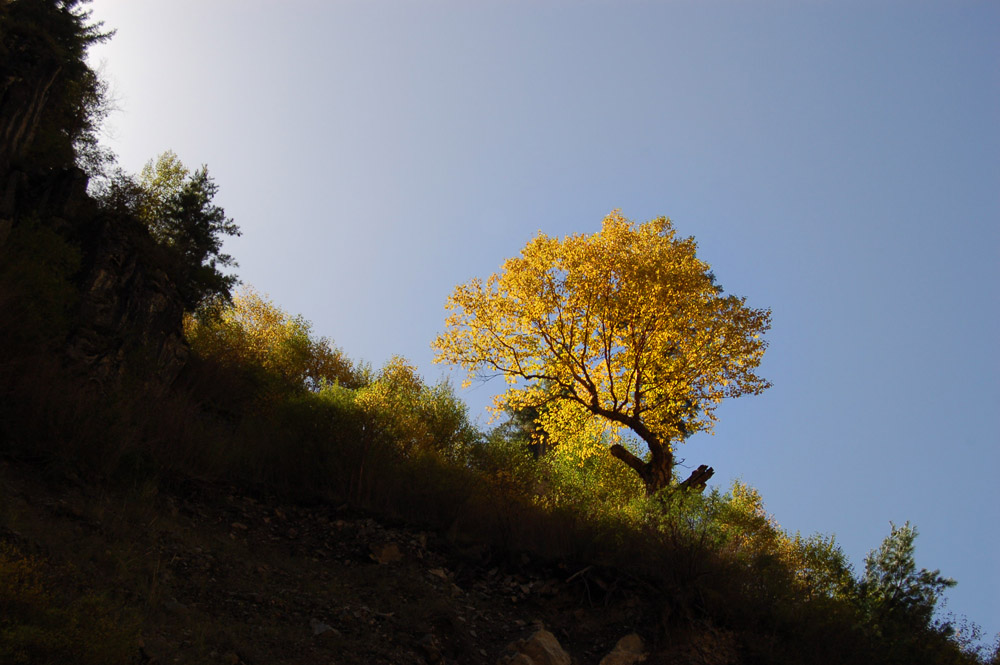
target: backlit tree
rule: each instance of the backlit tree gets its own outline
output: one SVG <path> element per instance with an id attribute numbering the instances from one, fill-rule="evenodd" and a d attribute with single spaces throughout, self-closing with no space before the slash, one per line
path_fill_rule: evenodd
<path id="1" fill-rule="evenodd" d="M 495 399 L 494 410 L 573 404 L 586 410 L 591 416 L 631 430 L 647 445 L 648 453 L 643 459 L 620 444 L 609 445 L 608 452 L 635 471 L 651 493 L 672 484 L 676 445 L 697 431 L 710 431 L 716 419 L 714 411 L 723 398 L 760 393 L 771 385 L 755 373 L 767 345 L 762 336 L 770 325 L 770 310 L 749 308 L 743 298 L 723 295 L 707 264 L 697 258 L 694 238 L 678 238 L 669 219 L 662 217 L 637 226 L 616 211 L 605 218 L 601 231 L 590 235 L 572 235 L 561 240 L 541 234 L 529 242 L 518 257 L 507 260 L 499 273 L 458 286 L 448 300 L 446 330 L 434 341 L 440 361 L 463 365 L 471 378 L 505 377 L 509 390 Z M 702 486 L 713 470 L 702 467 L 681 485 Z"/>
<path id="2" fill-rule="evenodd" d="M 228 300 L 239 279 L 223 271 L 238 265 L 231 255 L 221 252 L 225 237 L 241 236 L 240 228 L 214 201 L 218 188 L 205 165 L 192 173 L 172 151 L 167 151 L 145 165 L 137 178 L 119 170 L 104 186 L 99 196 L 106 210 L 132 215 L 147 226 L 153 238 L 169 252 L 169 270 L 187 310 L 192 311 L 208 306 L 217 299 Z"/>

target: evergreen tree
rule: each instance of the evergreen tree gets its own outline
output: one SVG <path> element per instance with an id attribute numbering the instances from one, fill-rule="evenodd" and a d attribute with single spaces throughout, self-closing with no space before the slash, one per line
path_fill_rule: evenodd
<path id="1" fill-rule="evenodd" d="M 221 251 L 225 237 L 242 235 L 239 228 L 214 201 L 218 188 L 205 166 L 192 173 L 172 151 L 167 151 L 145 165 L 138 177 L 119 171 L 104 185 L 99 197 L 106 210 L 135 217 L 144 224 L 158 244 L 167 249 L 169 257 L 169 269 L 188 311 L 194 311 L 214 301 L 229 301 L 233 287 L 240 282 L 234 274 L 224 274 L 223 269 L 238 266 L 232 256 Z"/>
<path id="2" fill-rule="evenodd" d="M 108 109 L 105 86 L 85 61 L 87 49 L 92 45 L 109 39 L 112 33 L 102 32 L 100 23 L 89 23 L 90 13 L 82 9 L 88 0 L 5 0 L 0 3 L 0 174 L 13 166 L 35 169 L 80 166 L 92 173 L 97 172 L 110 160 L 107 152 L 98 147 L 96 132 Z"/>
<path id="3" fill-rule="evenodd" d="M 914 541 L 919 532 L 907 521 L 901 528 L 892 523 L 890 533 L 878 549 L 870 552 L 866 558 L 864 573 L 860 581 L 857 597 L 859 605 L 868 626 L 879 635 L 909 635 L 931 629 L 934 611 L 945 589 L 955 586 L 955 580 L 941 576 L 939 570 L 930 571 L 923 569 L 917 571 L 914 556 Z"/>
<path id="4" fill-rule="evenodd" d="M 168 198 L 158 227 L 163 243 L 175 251 L 178 262 L 176 268 L 178 287 L 187 309 L 193 310 L 216 298 L 229 299 L 232 288 L 239 282 L 236 276 L 224 274 L 221 269 L 237 265 L 233 257 L 221 251 L 224 236 L 241 236 L 239 228 L 213 200 L 218 188 L 204 166 L 186 180 L 179 190 Z"/>

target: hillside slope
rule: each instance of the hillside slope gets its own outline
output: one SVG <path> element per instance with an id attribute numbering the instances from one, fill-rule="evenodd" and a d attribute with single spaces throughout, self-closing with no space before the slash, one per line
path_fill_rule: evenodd
<path id="1" fill-rule="evenodd" d="M 117 640 L 135 662 L 186 663 L 495 663 L 509 644 L 544 627 L 553 633 L 578 665 L 598 663 L 624 635 L 637 631 L 653 652 L 650 662 L 738 663 L 732 635 L 703 622 L 661 639 L 662 613 L 649 586 L 613 570 L 567 562 L 543 561 L 528 555 L 504 556 L 485 547 L 452 542 L 446 535 L 383 522 L 341 506 L 297 504 L 223 484 L 180 479 L 157 492 L 154 486 L 108 489 L 82 482 L 71 474 L 56 477 L 20 460 L 0 461 L 0 535 L 9 568 L 12 551 L 37 560 L 36 575 L 67 608 L 89 593 L 101 598 L 99 612 L 116 618 L 103 639 Z M 54 626 L 50 644 L 57 646 L 63 629 Z"/>

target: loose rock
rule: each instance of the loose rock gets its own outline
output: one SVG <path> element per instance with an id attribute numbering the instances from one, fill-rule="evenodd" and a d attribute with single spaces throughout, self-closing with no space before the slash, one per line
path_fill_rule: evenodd
<path id="1" fill-rule="evenodd" d="M 389 543 L 381 545 L 373 545 L 371 548 L 371 555 L 373 560 L 380 564 L 387 564 L 397 562 L 402 560 L 403 556 L 399 546 L 395 543 Z"/>
<path id="2" fill-rule="evenodd" d="M 514 652 L 503 657 L 498 661 L 498 665 L 571 665 L 571 657 L 563 650 L 556 637 L 549 631 L 543 629 L 537 631 L 526 640 L 520 640 L 507 646 L 507 651 Z"/>
<path id="3" fill-rule="evenodd" d="M 620 639 L 612 651 L 600 661 L 600 665 L 632 665 L 646 660 L 647 655 L 645 652 L 643 640 L 638 634 L 632 633 Z"/>
<path id="4" fill-rule="evenodd" d="M 426 634 L 417 644 L 420 649 L 423 653 L 426 660 L 430 665 L 434 665 L 442 661 L 442 657 L 439 646 L 435 637 L 433 634 Z"/>
<path id="5" fill-rule="evenodd" d="M 320 635 L 334 630 L 331 626 L 318 620 L 319 619 L 311 618 L 310 621 L 310 626 L 312 630 L 314 635 Z"/>

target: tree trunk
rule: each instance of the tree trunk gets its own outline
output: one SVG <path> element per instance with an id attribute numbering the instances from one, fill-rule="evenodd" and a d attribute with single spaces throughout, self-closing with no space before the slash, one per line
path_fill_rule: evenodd
<path id="1" fill-rule="evenodd" d="M 670 485 L 672 477 L 673 456 L 667 447 L 649 446 L 653 450 L 659 447 L 660 453 L 653 452 L 650 461 L 646 462 L 639 458 L 619 444 L 614 444 L 610 450 L 611 454 L 633 469 L 642 478 L 648 496 Z"/>
<path id="2" fill-rule="evenodd" d="M 646 462 L 636 456 L 620 445 L 616 444 L 610 448 L 611 454 L 633 469 L 640 477 L 644 483 L 647 495 L 651 495 L 662 489 L 671 486 L 674 457 L 667 447 L 659 447 L 661 454 L 652 453 L 650 461 Z M 683 489 L 691 489 L 700 492 L 704 490 L 707 482 L 714 474 L 714 469 L 705 465 L 701 465 L 684 481 L 677 486 Z"/>
<path id="3" fill-rule="evenodd" d="M 650 461 L 646 463 L 644 471 L 641 475 L 646 488 L 647 495 L 651 495 L 662 489 L 669 487 L 671 485 L 672 477 L 673 457 L 671 453 L 658 459 L 655 455 Z"/>

